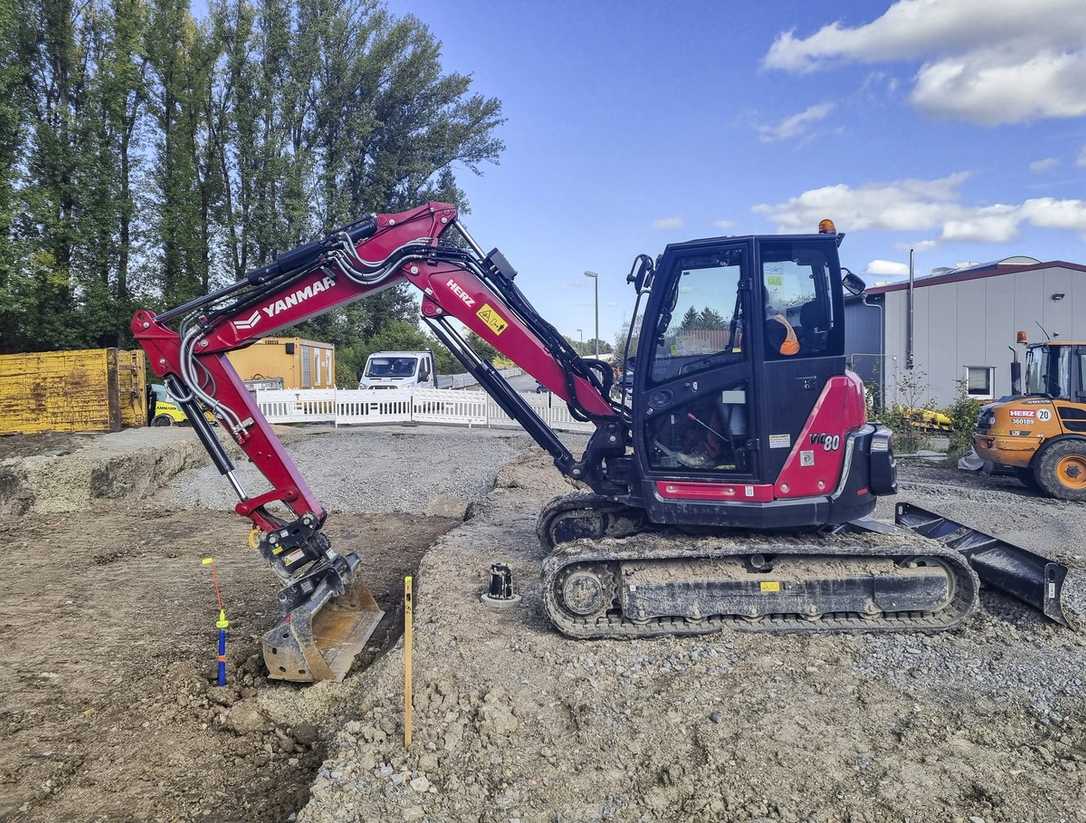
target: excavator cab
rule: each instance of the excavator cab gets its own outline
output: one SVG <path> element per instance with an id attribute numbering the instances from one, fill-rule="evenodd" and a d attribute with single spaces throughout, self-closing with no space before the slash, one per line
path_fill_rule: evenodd
<path id="1" fill-rule="evenodd" d="M 747 527 L 790 527 L 845 522 L 867 514 L 874 507 L 874 494 L 854 494 L 870 487 L 869 453 L 873 427 L 864 426 L 862 386 L 845 372 L 842 275 L 836 234 L 716 238 L 669 245 L 656 264 L 637 348 L 632 400 L 633 439 L 642 499 L 652 521 Z M 826 403 L 827 393 L 840 396 L 845 402 Z M 891 486 L 888 463 L 881 472 Z"/>

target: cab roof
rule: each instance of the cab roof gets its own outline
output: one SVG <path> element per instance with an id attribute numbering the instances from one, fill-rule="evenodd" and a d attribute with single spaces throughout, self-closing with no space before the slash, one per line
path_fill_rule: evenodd
<path id="1" fill-rule="evenodd" d="M 753 235 L 719 236 L 695 239 L 674 243 L 669 243 L 665 248 L 665 253 L 679 251 L 702 248 L 723 242 L 740 242 L 759 241 L 786 242 L 793 241 L 816 242 L 831 242 L 839 246 L 845 235 L 841 233 L 835 234 L 812 233 L 808 234 L 775 234 Z"/>

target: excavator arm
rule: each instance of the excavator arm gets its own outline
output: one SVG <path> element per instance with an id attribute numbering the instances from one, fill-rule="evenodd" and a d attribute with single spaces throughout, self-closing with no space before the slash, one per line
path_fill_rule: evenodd
<path id="1" fill-rule="evenodd" d="M 381 617 L 375 603 L 356 577 L 358 553 L 339 554 L 320 531 L 327 515 L 231 365 L 226 355 L 271 333 L 406 281 L 422 292 L 422 319 L 509 415 L 554 457 L 557 468 L 604 494 L 625 493 L 626 488 L 609 477 L 605 461 L 623 456 L 630 426 L 623 407 L 609 400 L 611 376 L 608 364 L 579 357 L 557 331 L 541 318 L 514 283 L 516 273 L 497 249 L 486 255 L 458 220 L 455 205 L 432 202 L 403 213 L 373 215 L 287 253 L 238 282 L 159 314 L 144 309 L 133 315 L 132 332 L 146 352 L 152 368 L 184 410 L 219 472 L 227 478 L 239 498 L 234 510 L 250 519 L 260 534 L 258 548 L 281 580 L 282 621 L 265 636 L 264 651 L 271 676 L 294 680 L 341 679 Z M 479 335 L 567 403 L 574 416 L 597 425 L 583 456 L 578 460 L 498 372 L 474 353 L 451 319 Z M 230 456 L 202 412 L 209 411 L 268 481 L 270 489 L 252 494 L 242 486 Z"/>

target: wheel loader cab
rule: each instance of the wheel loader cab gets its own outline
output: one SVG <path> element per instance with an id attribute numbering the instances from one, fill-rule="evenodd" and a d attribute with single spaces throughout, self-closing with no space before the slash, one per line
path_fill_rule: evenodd
<path id="1" fill-rule="evenodd" d="M 659 260 L 639 339 L 633 403 L 634 434 L 642 494 L 651 519 L 658 522 L 690 521 L 691 514 L 706 524 L 748 526 L 790 526 L 844 520 L 865 513 L 875 504 L 870 493 L 835 503 L 830 499 L 844 473 L 867 492 L 866 452 L 860 468 L 844 465 L 841 460 L 857 458 L 848 436 L 864 425 L 860 386 L 858 415 L 855 407 L 858 378 L 845 376 L 842 277 L 834 234 L 709 239 L 669 245 Z M 800 474 L 821 476 L 801 498 L 787 481 L 785 469 L 791 458 Z M 852 405 L 845 414 L 828 407 L 839 403 L 838 390 Z M 821 407 L 821 425 L 810 428 L 817 407 Z M 839 515 L 826 520 L 827 510 L 837 504 Z M 819 402 L 832 387 L 835 393 L 830 403 Z"/>
<path id="2" fill-rule="evenodd" d="M 1025 394 L 1046 395 L 1052 398 L 1078 402 L 1086 402 L 1086 343 L 1066 341 L 1050 341 L 1028 347 L 1025 360 Z"/>

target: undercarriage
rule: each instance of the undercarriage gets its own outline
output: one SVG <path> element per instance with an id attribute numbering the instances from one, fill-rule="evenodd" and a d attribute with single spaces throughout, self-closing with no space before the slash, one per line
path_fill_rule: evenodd
<path id="1" fill-rule="evenodd" d="M 976 607 L 980 581 L 959 552 L 905 531 L 875 532 L 858 527 L 790 533 L 712 532 L 693 533 L 672 527 L 648 526 L 638 514 L 595 495 L 569 495 L 553 500 L 539 517 L 538 536 L 551 553 L 543 562 L 544 603 L 549 619 L 570 637 L 624 639 L 705 634 L 728 628 L 764 632 L 859 631 L 940 631 L 958 626 Z"/>

